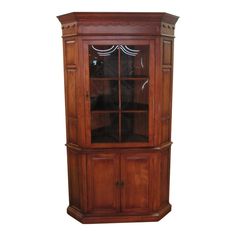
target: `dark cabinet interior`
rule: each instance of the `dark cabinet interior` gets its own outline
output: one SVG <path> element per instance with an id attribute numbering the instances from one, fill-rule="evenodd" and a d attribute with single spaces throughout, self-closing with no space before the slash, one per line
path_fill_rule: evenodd
<path id="1" fill-rule="evenodd" d="M 90 92 L 90 104 L 92 117 L 91 122 L 92 131 L 91 140 L 92 143 L 116 142 L 148 142 L 148 121 L 149 99 L 149 63 L 149 45 L 115 45 L 88 45 L 89 60 Z M 139 123 L 143 124 L 141 127 Z"/>

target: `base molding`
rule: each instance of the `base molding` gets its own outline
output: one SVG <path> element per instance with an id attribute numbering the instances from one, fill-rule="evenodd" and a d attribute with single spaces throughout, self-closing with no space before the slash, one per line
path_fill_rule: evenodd
<path id="1" fill-rule="evenodd" d="M 157 212 L 151 214 L 141 215 L 116 215 L 114 216 L 110 215 L 94 216 L 82 214 L 80 210 L 73 206 L 69 206 L 67 209 L 67 213 L 72 217 L 79 221 L 80 222 L 85 224 L 96 223 L 115 223 L 134 222 L 149 222 L 158 221 L 164 217 L 165 215 L 171 211 L 171 206 L 172 205 L 168 204 Z"/>

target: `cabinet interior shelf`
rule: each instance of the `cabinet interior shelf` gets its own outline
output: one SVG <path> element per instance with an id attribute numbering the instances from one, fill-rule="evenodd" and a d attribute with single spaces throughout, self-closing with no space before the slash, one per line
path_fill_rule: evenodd
<path id="1" fill-rule="evenodd" d="M 94 111 L 90 111 L 95 114 L 98 113 L 119 113 L 119 110 L 92 110 Z M 121 110 L 121 113 L 144 113 L 148 112 L 148 110 Z"/>
<path id="2" fill-rule="evenodd" d="M 100 81 L 107 80 L 147 80 L 150 78 L 146 77 L 124 77 L 120 78 L 116 77 L 91 77 L 90 79 L 95 81 L 99 81 L 100 79 Z"/>
<path id="3" fill-rule="evenodd" d="M 124 132 L 119 138 L 118 131 L 117 133 L 113 131 L 112 133 L 112 131 L 114 127 L 106 126 L 107 127 L 103 127 L 93 130 L 92 132 L 92 136 L 94 140 L 98 143 L 104 143 L 121 142 L 147 142 L 148 140 L 148 136 L 135 133 L 130 133 Z"/>

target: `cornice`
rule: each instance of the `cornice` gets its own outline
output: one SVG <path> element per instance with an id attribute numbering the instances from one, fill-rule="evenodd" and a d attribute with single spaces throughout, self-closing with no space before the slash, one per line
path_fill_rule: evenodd
<path id="1" fill-rule="evenodd" d="M 179 17 L 165 12 L 72 12 L 70 13 L 61 15 L 57 16 L 57 17 L 62 24 L 71 22 L 75 21 L 79 22 L 94 21 L 121 21 L 125 22 L 130 21 L 148 22 L 152 21 L 157 22 L 165 22 L 171 24 L 175 24 L 177 21 Z"/>

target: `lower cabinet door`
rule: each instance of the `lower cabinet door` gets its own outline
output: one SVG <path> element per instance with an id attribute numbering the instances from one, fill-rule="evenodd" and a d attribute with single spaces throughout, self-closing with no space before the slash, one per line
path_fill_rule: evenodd
<path id="1" fill-rule="evenodd" d="M 117 183 L 120 178 L 120 161 L 119 155 L 113 154 L 89 154 L 87 157 L 87 174 L 88 208 L 88 213 L 96 213 L 100 214 L 113 213 L 120 211 L 120 191 L 117 187 Z"/>
<path id="2" fill-rule="evenodd" d="M 153 154 L 149 153 L 139 153 L 135 154 L 125 154 L 121 155 L 121 181 L 123 185 L 121 189 L 121 208 L 122 212 L 131 213 L 138 213 L 147 212 L 151 211 L 151 207 L 152 202 L 151 195 L 152 188 L 151 173 L 151 159 Z"/>

